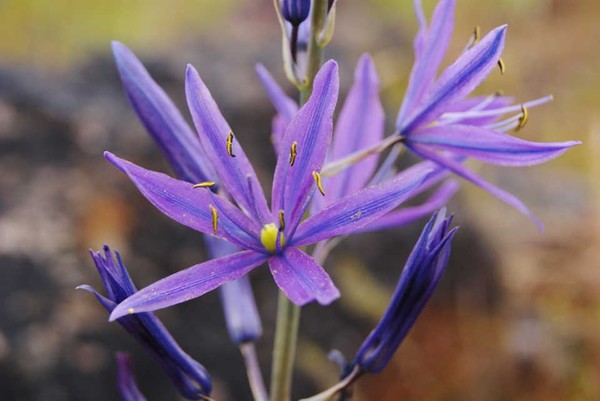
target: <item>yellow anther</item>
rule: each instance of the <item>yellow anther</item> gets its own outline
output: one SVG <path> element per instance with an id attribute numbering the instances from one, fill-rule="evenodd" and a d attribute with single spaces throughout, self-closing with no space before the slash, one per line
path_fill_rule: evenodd
<path id="1" fill-rule="evenodd" d="M 290 166 L 293 166 L 297 155 L 297 145 L 298 145 L 296 141 L 294 141 L 291 146 L 290 151 L 290 160 L 289 162 Z"/>
<path id="2" fill-rule="evenodd" d="M 201 182 L 197 184 L 193 185 L 192 189 L 193 188 L 207 188 L 212 187 L 217 184 L 216 183 L 212 181 L 204 181 L 206 182 Z"/>
<path id="3" fill-rule="evenodd" d="M 285 225 L 284 212 L 285 211 L 281 210 L 279 212 L 279 224 L 280 222 L 279 230 L 282 231 L 285 229 Z"/>
<path id="4" fill-rule="evenodd" d="M 501 74 L 504 74 L 505 72 L 505 65 L 502 59 L 503 58 L 499 58 L 497 64 L 498 62 L 498 64 Z"/>
<path id="5" fill-rule="evenodd" d="M 233 142 L 234 136 L 232 132 L 229 132 L 228 136 L 227 134 L 226 145 L 227 153 L 232 157 L 236 157 L 235 153 L 234 155 L 233 152 Z"/>
<path id="6" fill-rule="evenodd" d="M 261 242 L 265 249 L 271 252 L 275 252 L 277 249 L 277 243 L 278 237 L 280 242 L 280 247 L 283 247 L 285 244 L 283 233 L 277 227 L 274 223 L 270 223 L 263 226 L 261 230 L 260 236 Z"/>
<path id="7" fill-rule="evenodd" d="M 129 308 L 128 311 L 129 314 L 134 314 L 134 309 L 133 308 Z"/>
<path id="8" fill-rule="evenodd" d="M 505 95 L 505 92 L 502 90 L 497 90 L 494 95 L 497 97 L 500 97 Z"/>
<path id="9" fill-rule="evenodd" d="M 522 116 L 520 117 L 518 126 L 515 129 L 515 131 L 519 131 L 521 129 L 525 126 L 528 120 L 528 110 L 524 104 L 521 104 L 521 110 Z"/>
<path id="10" fill-rule="evenodd" d="M 472 46 L 479 42 L 481 35 L 480 31 L 480 27 L 478 25 L 474 27 L 473 34 L 473 39 Z"/>
<path id="11" fill-rule="evenodd" d="M 325 196 L 325 192 L 323 187 L 321 178 L 320 174 L 316 171 L 312 171 L 314 172 L 312 174 L 317 186 L 317 187 L 322 195 Z"/>
<path id="12" fill-rule="evenodd" d="M 218 229 L 218 212 L 216 208 L 211 205 L 209 205 L 209 207 L 211 212 L 212 220 L 212 224 L 213 232 L 216 236 Z"/>

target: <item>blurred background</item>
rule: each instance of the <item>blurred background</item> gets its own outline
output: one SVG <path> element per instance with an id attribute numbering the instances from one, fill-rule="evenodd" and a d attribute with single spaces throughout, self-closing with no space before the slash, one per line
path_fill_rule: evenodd
<path id="1" fill-rule="evenodd" d="M 87 251 L 106 243 L 120 250 L 138 288 L 205 259 L 199 234 L 173 223 L 148 204 L 120 172 L 101 158 L 106 149 L 148 168 L 167 172 L 169 168 L 127 104 L 110 53 L 110 40 L 120 40 L 133 50 L 184 111 L 183 74 L 187 62 L 196 65 L 267 187 L 275 161 L 269 141 L 272 108 L 254 76 L 254 63 L 264 63 L 292 95 L 292 87 L 284 81 L 280 58 L 280 34 L 271 0 L 168 1 L 116 0 L 0 0 L 0 399 L 7 401 L 117 400 L 114 352 L 131 350 L 140 386 L 150 401 L 179 399 L 177 394 L 155 363 L 117 325 L 108 323 L 106 313 L 91 295 L 73 289 L 82 282 L 102 288 Z M 600 53 L 598 48 L 600 3 L 592 0 L 504 0 L 500 1 L 458 0 L 454 37 L 446 64 L 460 52 L 476 24 L 485 32 L 503 23 L 510 24 L 505 54 L 506 75 L 494 72 L 478 91 L 486 94 L 500 89 L 522 101 L 553 93 L 555 102 L 530 111 L 529 125 L 517 135 L 534 140 L 561 141 L 580 138 L 585 144 L 543 167 L 510 169 L 472 164 L 483 176 L 521 197 L 546 225 L 543 234 L 526 218 L 479 189 L 464 185 L 449 207 L 461 228 L 441 287 L 386 371 L 364 378 L 355 389 L 355 400 L 444 400 L 511 401 L 600 400 L 600 218 L 598 212 L 600 168 Z M 344 295 L 332 307 L 309 306 L 303 312 L 294 398 L 306 397 L 336 381 L 338 371 L 325 355 L 333 347 L 352 357 L 386 306 L 406 258 L 424 222 L 418 222 L 404 228 L 345 240 L 325 265 Z M 335 37 L 326 54 L 339 60 L 343 94 L 349 88 L 355 63 L 362 52 L 371 52 L 382 80 L 382 96 L 391 128 L 403 94 L 412 61 L 412 37 L 417 28 L 410 0 L 343 0 L 339 3 Z M 250 399 L 239 352 L 228 340 L 216 292 L 158 313 L 183 347 L 213 373 L 217 401 Z M 266 332 L 258 345 L 266 375 L 269 371 L 276 290 L 266 268 L 251 274 Z M 434 1 L 424 1 L 429 16 Z"/>

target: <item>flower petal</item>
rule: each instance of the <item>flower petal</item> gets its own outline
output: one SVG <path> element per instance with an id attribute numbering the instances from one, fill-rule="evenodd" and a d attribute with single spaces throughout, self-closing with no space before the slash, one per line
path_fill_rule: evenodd
<path id="1" fill-rule="evenodd" d="M 177 175 L 189 181 L 196 182 L 215 180 L 216 176 L 205 155 L 195 134 L 191 129 L 171 100 L 152 78 L 142 64 L 126 46 L 118 42 L 112 42 L 112 48 L 118 70 L 127 98 L 143 125 L 161 149 Z"/>
<path id="2" fill-rule="evenodd" d="M 259 227 L 251 220 L 238 210 L 236 214 L 232 211 L 237 209 L 223 197 L 212 194 L 207 188 L 193 188 L 192 184 L 172 178 L 164 174 L 144 169 L 106 151 L 105 155 L 106 159 L 125 172 L 140 191 L 153 205 L 170 218 L 184 225 L 209 235 L 214 235 L 213 218 L 210 207 L 213 203 L 217 209 L 229 211 L 230 213 L 218 216 L 218 228 L 216 235 L 246 249 L 263 249 L 258 238 Z"/>
<path id="3" fill-rule="evenodd" d="M 415 39 L 414 47 L 415 49 L 415 59 L 408 86 L 398 118 L 397 125 L 401 125 L 401 121 L 421 102 L 423 97 L 434 81 L 436 73 L 448 48 L 454 24 L 454 16 L 455 0 L 443 0 L 439 2 L 434 11 L 429 29 L 426 28 L 422 9 L 421 1 L 414 2 L 420 24 L 420 30 Z"/>
<path id="4" fill-rule="evenodd" d="M 277 112 L 280 116 L 281 115 L 289 124 L 298 110 L 298 105 L 293 99 L 286 94 L 269 72 L 262 64 L 256 64 L 256 72 L 260 81 Z"/>
<path id="5" fill-rule="evenodd" d="M 453 124 L 448 126 L 434 126 L 421 129 L 413 133 L 407 141 L 439 150 L 447 150 L 493 164 L 508 166 L 528 166 L 542 163 L 559 156 L 565 152 L 571 147 L 582 143 L 578 141 L 542 143 L 528 141 L 486 128 L 464 125 Z"/>
<path id="6" fill-rule="evenodd" d="M 445 70 L 423 99 L 422 105 L 414 110 L 406 119 L 402 119 L 397 122 L 397 128 L 401 134 L 409 135 L 415 128 L 425 125 L 433 121 L 443 112 L 445 107 L 453 101 L 461 99 L 466 96 L 478 86 L 496 66 L 503 49 L 507 26 L 503 25 L 491 31 L 482 40 L 466 51 L 450 66 Z"/>
<path id="7" fill-rule="evenodd" d="M 272 219 L 263 191 L 250 191 L 248 187 L 249 182 L 256 188 L 261 188 L 254 170 L 243 150 L 237 141 L 206 86 L 195 69 L 189 64 L 186 73 L 186 93 L 188 104 L 192 117 L 200 138 L 200 142 L 215 169 L 219 172 L 222 184 L 238 205 L 248 213 L 253 215 L 263 224 L 270 223 Z"/>
<path id="8" fill-rule="evenodd" d="M 414 144 L 409 147 L 415 154 L 425 159 L 430 160 L 446 168 L 461 177 L 473 183 L 519 211 L 529 217 L 536 225 L 540 231 L 544 228 L 539 220 L 527 207 L 523 202 L 513 195 L 491 184 L 473 172 L 468 169 L 458 161 L 442 155 L 434 151 L 430 151 L 424 146 Z"/>
<path id="9" fill-rule="evenodd" d="M 117 378 L 117 386 L 121 397 L 123 401 L 146 401 L 146 399 L 139 389 L 133 372 L 131 356 L 127 353 L 123 352 L 117 352 L 116 356 L 117 358 L 118 373 Z"/>
<path id="10" fill-rule="evenodd" d="M 314 188 L 313 171 L 320 172 L 332 137 L 333 124 L 332 120 L 339 89 L 338 70 L 337 64 L 333 61 L 328 61 L 321 69 L 315 78 L 313 92 L 309 100 L 298 112 L 287 128 L 279 155 L 275 172 L 273 187 L 272 209 L 275 214 L 282 209 L 285 214 L 285 237 L 290 238 L 303 215 Z"/>
<path id="11" fill-rule="evenodd" d="M 347 96 L 338 118 L 335 129 L 329 159 L 334 161 L 375 144 L 383 139 L 385 118 L 379 95 L 379 80 L 373 63 L 370 57 L 365 54 L 361 58 L 357 66 L 354 77 L 354 83 Z M 378 155 L 373 155 L 347 168 L 335 176 L 323 180 L 326 191 L 324 202 L 320 202 L 324 206 L 363 188 L 372 175 L 377 165 Z M 320 201 L 322 197 L 317 197 L 314 201 Z"/>
<path id="12" fill-rule="evenodd" d="M 446 182 L 425 202 L 418 206 L 406 207 L 389 213 L 369 224 L 357 231 L 361 233 L 399 227 L 405 225 L 414 221 L 430 215 L 436 210 L 441 208 L 447 204 L 451 197 L 455 194 L 460 185 L 455 181 L 451 180 Z"/>
<path id="13" fill-rule="evenodd" d="M 270 269 L 276 283 L 289 299 L 295 304 L 301 306 L 315 300 L 322 305 L 328 305 L 340 296 L 339 290 L 335 286 L 328 275 L 318 263 L 311 257 L 305 253 L 293 247 L 288 247 L 282 254 L 274 256 L 269 262 Z"/>
<path id="14" fill-rule="evenodd" d="M 290 245 L 299 246 L 308 245 L 334 236 L 350 234 L 368 224 L 396 207 L 409 197 L 413 191 L 417 189 L 433 170 L 426 164 L 417 164 L 381 184 L 369 187 L 353 195 L 348 196 L 330 205 L 325 209 L 302 222 Z"/>
<path id="15" fill-rule="evenodd" d="M 173 274 L 150 285 L 140 290 L 119 304 L 111 313 L 110 320 L 114 320 L 132 313 L 149 312 L 178 304 L 200 296 L 218 287 L 224 283 L 239 278 L 264 262 L 271 256 L 251 251 L 244 251 L 198 264 Z"/>

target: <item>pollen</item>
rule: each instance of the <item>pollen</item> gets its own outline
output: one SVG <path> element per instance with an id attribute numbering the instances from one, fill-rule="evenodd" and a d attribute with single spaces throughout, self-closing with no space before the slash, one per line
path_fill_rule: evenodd
<path id="1" fill-rule="evenodd" d="M 277 249 L 277 242 L 279 237 L 280 245 L 282 248 L 285 244 L 283 233 L 279 229 L 274 223 L 270 223 L 263 226 L 261 230 L 260 235 L 261 242 L 265 249 L 271 252 L 275 252 Z"/>
<path id="2" fill-rule="evenodd" d="M 212 187 L 216 185 L 216 183 L 212 181 L 206 181 L 193 185 L 192 189 L 193 188 L 207 188 Z"/>
<path id="3" fill-rule="evenodd" d="M 473 39 L 472 46 L 479 42 L 481 36 L 480 29 L 480 25 L 479 27 L 478 25 L 474 27 L 473 34 Z"/>
<path id="4" fill-rule="evenodd" d="M 129 314 L 134 314 L 134 309 L 133 308 L 129 308 L 128 311 Z"/>
<path id="5" fill-rule="evenodd" d="M 234 136 L 232 132 L 229 132 L 226 139 L 226 145 L 227 153 L 232 157 L 236 157 L 235 153 L 234 155 L 233 152 L 233 142 Z"/>
<path id="6" fill-rule="evenodd" d="M 284 212 L 285 211 L 281 210 L 279 212 L 279 224 L 280 222 L 279 230 L 282 231 L 285 229 L 285 223 Z"/>
<path id="7" fill-rule="evenodd" d="M 523 128 L 526 124 L 528 120 L 528 110 L 524 104 L 521 105 L 521 110 L 522 116 L 520 117 L 518 126 L 515 129 L 515 131 L 518 131 Z"/>
<path id="8" fill-rule="evenodd" d="M 320 175 L 317 171 L 313 171 L 313 173 L 312 174 L 315 181 L 318 189 L 320 193 L 324 196 L 325 196 L 325 192 L 322 184 L 322 180 Z"/>
<path id="9" fill-rule="evenodd" d="M 295 141 L 294 141 L 291 146 L 290 151 L 290 159 L 289 163 L 291 167 L 292 166 L 294 165 L 297 154 L 297 147 L 298 143 Z"/>
<path id="10" fill-rule="evenodd" d="M 218 227 L 218 212 L 216 208 L 211 205 L 209 205 L 210 210 L 212 218 L 212 224 L 213 232 L 216 236 L 217 235 Z"/>
<path id="11" fill-rule="evenodd" d="M 499 57 L 497 64 L 498 62 L 498 66 L 502 75 L 504 75 L 505 71 L 505 64 L 501 57 L 500 59 Z"/>

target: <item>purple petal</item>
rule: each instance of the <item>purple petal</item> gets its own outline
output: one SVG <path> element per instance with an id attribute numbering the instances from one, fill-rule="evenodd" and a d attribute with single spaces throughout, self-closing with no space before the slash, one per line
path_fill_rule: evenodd
<path id="1" fill-rule="evenodd" d="M 421 102 L 423 97 L 434 81 L 437 72 L 449 45 L 454 23 L 454 16 L 455 0 L 442 0 L 437 5 L 433 15 L 429 29 L 426 29 L 421 5 L 419 0 L 415 6 L 420 24 L 420 28 L 419 32 L 415 38 L 415 60 L 405 97 L 398 118 L 397 125 L 402 125 L 402 120 Z"/>
<path id="2" fill-rule="evenodd" d="M 109 313 L 115 308 L 117 304 L 113 301 L 112 300 L 105 297 L 100 294 L 92 287 L 88 285 L 80 285 L 75 288 L 78 290 L 84 290 L 89 292 L 93 294 L 102 305 Z"/>
<path id="3" fill-rule="evenodd" d="M 140 191 L 153 205 L 170 218 L 182 224 L 206 234 L 213 235 L 213 220 L 210 205 L 214 205 L 218 210 L 229 212 L 219 214 L 217 235 L 245 249 L 263 249 L 258 238 L 259 227 L 221 196 L 214 195 L 206 188 L 193 188 L 192 184 L 172 178 L 164 174 L 144 169 L 106 151 L 105 155 L 106 159 L 125 172 Z"/>
<path id="4" fill-rule="evenodd" d="M 278 114 L 282 116 L 289 124 L 298 110 L 298 106 L 296 102 L 285 93 L 265 67 L 261 64 L 256 64 L 256 72 L 262 85 L 266 91 L 268 96 L 276 110 Z"/>
<path id="5" fill-rule="evenodd" d="M 356 68 L 353 85 L 346 99 L 337 121 L 329 159 L 334 161 L 377 143 L 383 139 L 385 118 L 379 97 L 379 80 L 371 58 L 365 54 L 361 58 Z M 377 165 L 378 155 L 374 155 L 357 163 L 331 178 L 324 179 L 324 185 L 326 189 L 325 206 L 347 195 L 362 189 L 371 177 Z"/>
<path id="6" fill-rule="evenodd" d="M 296 246 L 308 245 L 334 236 L 350 234 L 368 224 L 396 207 L 409 197 L 412 191 L 416 190 L 433 170 L 427 165 L 420 164 L 408 169 L 381 184 L 369 187 L 353 195 L 348 196 L 332 204 L 322 211 L 302 222 L 290 244 Z"/>
<path id="7" fill-rule="evenodd" d="M 273 185 L 272 209 L 275 214 L 282 209 L 285 214 L 285 238 L 290 238 L 303 215 L 314 188 L 313 171 L 320 172 L 332 137 L 333 124 L 332 120 L 338 93 L 339 82 L 337 64 L 333 61 L 328 61 L 321 69 L 315 78 L 313 92 L 309 100 L 298 112 L 286 130 L 276 167 Z M 296 156 L 292 166 L 291 153 L 292 145 L 296 150 Z"/>
<path id="8" fill-rule="evenodd" d="M 426 147 L 418 145 L 411 145 L 411 150 L 420 157 L 430 160 L 444 167 L 463 178 L 473 183 L 519 211 L 529 217 L 541 231 L 544 228 L 538 218 L 528 209 L 524 203 L 513 195 L 491 184 L 476 174 L 469 170 L 459 162 L 448 157 L 441 155 L 434 151 L 429 151 Z"/>
<path id="9" fill-rule="evenodd" d="M 580 141 L 545 143 L 531 142 L 496 131 L 474 126 L 453 124 L 446 126 L 433 126 L 421 129 L 413 133 L 407 141 L 439 150 L 447 150 L 489 163 L 508 166 L 528 166 L 542 163 L 559 156 L 573 146 L 581 144 Z"/>
<path id="10" fill-rule="evenodd" d="M 270 259 L 269 264 L 271 272 L 277 284 L 289 299 L 295 304 L 301 306 L 315 300 L 322 305 L 328 305 L 340 296 L 339 290 L 335 286 L 328 275 L 318 263 L 311 257 L 305 253 L 293 247 L 287 247 L 283 253 Z"/>
<path id="11" fill-rule="evenodd" d="M 132 313 L 149 312 L 178 304 L 200 296 L 218 287 L 226 282 L 235 280 L 266 261 L 271 256 L 251 251 L 244 251 L 198 264 L 173 274 L 142 289 L 119 304 L 111 313 L 110 320 L 114 320 Z"/>
<path id="12" fill-rule="evenodd" d="M 196 136 L 166 93 L 154 81 L 142 64 L 126 46 L 118 42 L 112 42 L 113 53 L 125 92 L 130 103 L 143 125 L 159 146 L 177 175 L 187 180 L 197 182 L 217 179 L 214 171 L 208 163 L 205 155 Z"/>
<path id="13" fill-rule="evenodd" d="M 249 213 L 253 214 L 263 224 L 270 223 L 272 219 L 263 191 L 250 191 L 248 187 L 249 180 L 255 188 L 261 188 L 253 168 L 236 138 L 233 138 L 232 151 L 233 157 L 228 153 L 227 138 L 232 132 L 206 86 L 195 69 L 189 64 L 186 73 L 186 96 L 193 120 L 200 137 L 200 142 L 215 169 L 219 172 L 221 181 L 223 185 L 239 206 Z"/>
<path id="14" fill-rule="evenodd" d="M 457 181 L 447 181 L 425 202 L 421 205 L 409 207 L 405 207 L 399 210 L 391 212 L 378 219 L 359 230 L 358 232 L 370 232 L 384 229 L 395 228 L 408 224 L 414 221 L 430 215 L 435 211 L 445 206 L 452 196 L 455 194 L 459 187 Z"/>
<path id="15" fill-rule="evenodd" d="M 493 30 L 485 36 L 482 40 L 466 51 L 450 66 L 445 70 L 423 99 L 422 105 L 409 115 L 407 119 L 397 121 L 397 127 L 400 133 L 409 134 L 419 126 L 423 126 L 435 120 L 443 112 L 445 107 L 453 101 L 462 99 L 474 90 L 487 76 L 493 69 L 497 67 L 497 63 L 503 50 L 506 32 L 506 24 Z"/>

